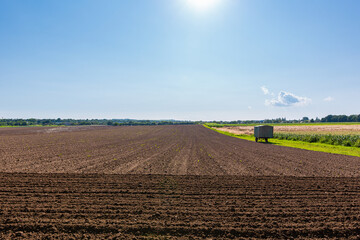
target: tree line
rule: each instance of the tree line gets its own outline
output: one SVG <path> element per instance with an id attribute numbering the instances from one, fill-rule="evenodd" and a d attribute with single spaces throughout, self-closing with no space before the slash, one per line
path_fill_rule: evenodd
<path id="1" fill-rule="evenodd" d="M 360 122 L 360 114 L 358 115 L 348 115 L 350 116 L 344 115 L 329 115 L 321 119 L 321 122 Z"/>
<path id="2" fill-rule="evenodd" d="M 317 117 L 315 118 L 304 117 L 300 119 L 297 119 L 289 120 L 285 118 L 266 119 L 264 120 L 246 120 L 224 121 L 212 121 L 208 123 L 227 124 L 253 124 L 274 123 L 310 123 L 331 122 L 360 122 L 360 114 L 358 115 L 329 115 L 321 119 Z"/>
<path id="3" fill-rule="evenodd" d="M 286 118 L 280 118 L 268 120 L 264 120 L 264 123 L 307 123 L 326 122 L 360 122 L 360 114 L 358 115 L 348 115 L 350 116 L 344 115 L 327 115 L 326 117 L 319 119 L 321 118 L 316 117 L 315 119 L 313 118 L 303 117 L 302 119 L 296 120 L 286 120 Z"/>
<path id="4" fill-rule="evenodd" d="M 40 119 L 30 118 L 28 119 L 0 119 L 0 126 L 63 126 L 92 125 L 106 125 L 111 126 L 134 125 L 179 125 L 198 124 L 202 124 L 206 122 L 201 121 L 190 121 L 168 120 L 146 120 L 124 119 L 63 119 L 59 118 L 55 119 Z M 276 123 L 297 123 L 320 122 L 360 122 L 360 114 L 358 115 L 329 115 L 323 118 L 319 119 L 318 117 L 314 119 L 310 119 L 307 117 L 303 117 L 302 119 L 294 120 L 287 120 L 286 118 L 282 118 L 259 120 L 250 120 L 220 121 L 212 121 L 209 123 L 228 124 L 233 124 Z"/>
<path id="5" fill-rule="evenodd" d="M 195 124 L 198 122 L 189 121 L 167 120 L 144 120 L 122 119 L 110 119 L 112 120 L 106 119 L 59 119 L 61 118 L 53 119 L 39 119 L 31 118 L 29 119 L 0 119 L 0 126 L 67 126 L 90 125 L 106 125 L 110 126 L 133 125 L 168 125 L 191 124 Z"/>

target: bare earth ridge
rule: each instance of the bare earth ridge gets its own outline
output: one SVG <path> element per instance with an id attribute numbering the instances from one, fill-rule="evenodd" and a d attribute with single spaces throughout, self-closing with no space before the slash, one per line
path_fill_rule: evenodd
<path id="1" fill-rule="evenodd" d="M 319 238 L 326 239 L 360 239 L 360 178 L 335 178 L 265 177 L 224 176 L 181 176 L 159 175 L 97 175 L 75 174 L 0 174 L 0 239 L 162 239 L 249 239 L 256 238 L 289 239 Z"/>
<path id="2" fill-rule="evenodd" d="M 288 239 L 294 238 L 305 239 L 360 239 L 360 158 L 309 151 L 247 141 L 223 135 L 201 126 L 130 126 L 126 127 L 108 127 L 28 128 L 0 129 L 0 239 L 201 239 L 249 239 L 253 238 Z"/>

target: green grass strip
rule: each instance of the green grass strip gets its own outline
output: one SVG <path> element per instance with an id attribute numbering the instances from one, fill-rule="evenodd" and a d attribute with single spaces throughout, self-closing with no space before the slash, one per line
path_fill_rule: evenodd
<path id="1" fill-rule="evenodd" d="M 360 157 L 360 148 L 356 147 L 350 147 L 320 143 L 311 143 L 298 141 L 286 140 L 273 139 L 269 139 L 270 144 L 289 147 L 304 149 L 314 151 L 324 152 L 338 154 Z M 255 141 L 255 137 L 248 135 L 238 135 L 231 133 L 214 129 L 208 126 L 204 125 L 207 128 L 225 135 L 242 139 L 250 141 Z M 263 143 L 258 143 L 261 144 Z"/>

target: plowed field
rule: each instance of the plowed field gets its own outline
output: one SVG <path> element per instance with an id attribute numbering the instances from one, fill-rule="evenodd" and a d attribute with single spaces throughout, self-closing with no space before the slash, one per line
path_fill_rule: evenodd
<path id="1" fill-rule="evenodd" d="M 201 126 L 145 126 L 141 127 L 111 127 L 65 128 L 61 129 L 45 128 L 34 129 L 28 128 L 0 131 L 0 239 L 97 238 L 139 239 L 154 238 L 217 238 L 325 238 L 360 239 L 360 158 L 302 150 L 251 142 L 222 135 Z"/>
<path id="2" fill-rule="evenodd" d="M 204 238 L 208 237 L 221 238 L 262 238 L 266 237 L 279 238 L 299 237 L 308 238 L 360 238 L 360 178 L 304 178 L 282 177 L 202 176 L 136 175 L 85 175 L 63 174 L 0 174 L 0 237 L 11 239 L 16 237 L 25 238 L 61 237 L 78 239 L 87 237 L 96 238 L 116 237 L 126 239 L 136 237 L 183 237 Z"/>
<path id="3" fill-rule="evenodd" d="M 55 173 L 95 173 L 118 174 L 161 174 L 184 175 L 210 175 L 283 176 L 304 176 L 345 177 L 360 176 L 360 158 L 298 149 L 251 142 L 223 135 L 201 126 L 149 126 L 117 127 L 69 128 L 52 130 L 48 128 L 31 132 L 31 128 L 8 130 L 7 134 L 0 135 L 0 172 Z"/>

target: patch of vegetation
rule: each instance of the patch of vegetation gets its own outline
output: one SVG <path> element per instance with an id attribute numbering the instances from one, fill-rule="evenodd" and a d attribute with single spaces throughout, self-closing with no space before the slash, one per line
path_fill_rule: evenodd
<path id="1" fill-rule="evenodd" d="M 285 140 L 300 141 L 312 143 L 323 143 L 332 145 L 336 145 L 356 147 L 360 147 L 360 135 L 349 135 L 327 134 L 306 134 L 284 133 L 274 133 L 274 138 L 282 140 Z"/>
<path id="2" fill-rule="evenodd" d="M 321 125 L 360 125 L 360 122 L 328 122 L 308 123 L 261 123 L 235 124 L 224 124 L 208 122 L 208 123 L 203 124 L 209 127 L 227 127 L 246 126 L 255 126 L 260 125 L 279 126 L 302 126 Z"/>
<path id="3" fill-rule="evenodd" d="M 314 143 L 293 140 L 277 139 L 270 139 L 269 144 L 303 149 L 314 151 L 324 152 L 338 154 L 354 156 L 360 157 L 360 148 L 358 147 L 353 147 L 338 145 L 329 145 L 331 144 L 312 142 Z M 231 133 L 214 129 L 206 125 L 203 125 L 206 127 L 210 129 L 225 135 L 242 139 L 250 141 L 255 141 L 255 138 L 251 135 L 238 135 Z"/>

